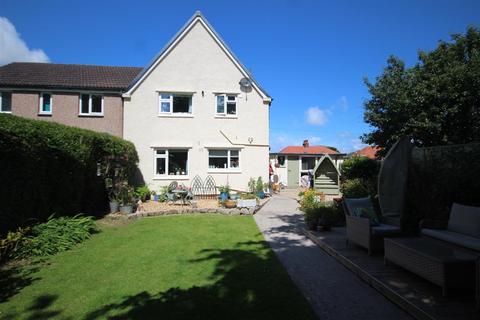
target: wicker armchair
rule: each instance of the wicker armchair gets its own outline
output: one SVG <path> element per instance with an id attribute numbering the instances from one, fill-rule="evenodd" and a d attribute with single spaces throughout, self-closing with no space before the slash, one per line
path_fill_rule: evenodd
<path id="1" fill-rule="evenodd" d="M 377 226 L 372 226 L 369 218 L 357 216 L 356 212 L 358 208 L 369 208 L 373 209 L 373 204 L 370 197 L 353 199 L 346 198 L 343 200 L 343 204 L 346 220 L 347 243 L 351 242 L 367 249 L 369 256 L 373 252 L 383 250 L 383 238 L 387 236 L 394 236 L 399 235 L 401 231 L 399 219 L 389 218 L 383 217 L 379 219 L 381 223 Z"/>

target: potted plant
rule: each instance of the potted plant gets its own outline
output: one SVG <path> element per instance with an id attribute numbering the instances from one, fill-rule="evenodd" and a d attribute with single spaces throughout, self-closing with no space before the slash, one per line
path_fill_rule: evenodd
<path id="1" fill-rule="evenodd" d="M 237 203 L 236 202 L 235 200 L 226 200 L 222 203 L 224 203 L 225 208 L 235 208 Z"/>
<path id="2" fill-rule="evenodd" d="M 263 181 L 261 177 L 258 177 L 256 184 L 256 192 L 258 196 L 260 199 L 264 199 L 265 198 L 264 185 Z"/>
<path id="3" fill-rule="evenodd" d="M 133 211 L 134 199 L 134 191 L 132 187 L 125 183 L 121 190 L 119 195 L 120 205 L 119 209 L 121 213 L 128 214 L 132 213 Z"/>
<path id="4" fill-rule="evenodd" d="M 113 195 L 109 197 L 110 202 L 109 200 L 110 213 L 114 213 L 119 211 L 119 202 L 115 195 Z"/>
<path id="5" fill-rule="evenodd" d="M 223 186 L 221 186 L 219 187 L 220 197 L 220 201 L 225 201 L 229 199 L 230 191 L 230 187 L 227 185 Z"/>
<path id="6" fill-rule="evenodd" d="M 264 183 L 264 192 L 270 196 L 273 196 L 273 189 L 271 188 L 269 183 Z"/>

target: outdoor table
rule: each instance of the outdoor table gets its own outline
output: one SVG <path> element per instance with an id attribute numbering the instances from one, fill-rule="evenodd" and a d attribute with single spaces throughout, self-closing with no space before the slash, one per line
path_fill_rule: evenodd
<path id="1" fill-rule="evenodd" d="M 171 192 L 175 194 L 182 200 L 182 204 L 185 205 L 187 204 L 186 201 L 187 196 L 189 191 L 185 190 L 177 189 L 179 190 L 174 190 Z"/>

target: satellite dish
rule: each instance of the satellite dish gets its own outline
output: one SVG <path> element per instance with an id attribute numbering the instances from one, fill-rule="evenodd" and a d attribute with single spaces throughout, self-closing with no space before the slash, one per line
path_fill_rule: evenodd
<path id="1" fill-rule="evenodd" d="M 239 83 L 242 88 L 250 88 L 252 84 L 250 79 L 246 78 L 242 78 Z"/>

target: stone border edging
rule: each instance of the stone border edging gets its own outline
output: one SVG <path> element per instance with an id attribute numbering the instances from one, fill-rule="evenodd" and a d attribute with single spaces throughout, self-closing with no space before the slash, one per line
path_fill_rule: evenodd
<path id="1" fill-rule="evenodd" d="M 304 228 L 303 229 L 303 233 L 313 242 L 327 253 L 338 261 L 348 269 L 358 276 L 362 280 L 368 284 L 413 317 L 422 320 L 434 320 L 436 319 L 402 296 L 391 289 L 381 281 L 361 268 L 352 261 L 338 252 L 327 244 L 317 239 L 314 233 Z"/>
<path id="2" fill-rule="evenodd" d="M 224 208 L 187 208 L 173 209 L 166 211 L 144 212 L 140 212 L 126 215 L 127 219 L 136 219 L 144 217 L 156 216 L 173 215 L 184 214 L 215 213 L 225 215 L 253 215 L 265 205 L 271 198 L 267 198 L 267 199 L 258 205 L 252 208 L 230 208 L 232 209 Z"/>

